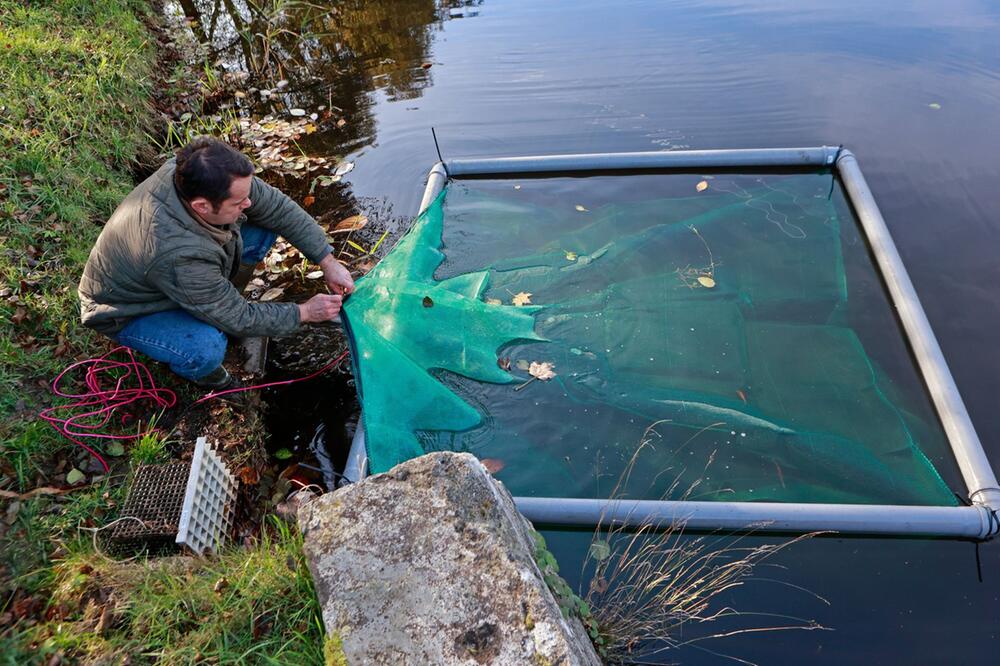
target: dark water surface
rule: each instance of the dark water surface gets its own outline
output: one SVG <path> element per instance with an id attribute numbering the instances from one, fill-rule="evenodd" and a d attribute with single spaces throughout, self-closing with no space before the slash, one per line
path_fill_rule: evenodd
<path id="1" fill-rule="evenodd" d="M 856 153 L 897 244 L 987 451 L 1000 461 L 1000 363 L 993 344 L 999 326 L 1000 171 L 996 137 L 1000 135 L 1000 8 L 989 2 L 772 1 L 630 2 L 484 2 L 475 6 L 408 0 L 390 3 L 334 2 L 327 35 L 286 46 L 307 69 L 288 66 L 289 91 L 279 101 L 310 110 L 327 103 L 342 108 L 347 125 L 312 136 L 303 148 L 318 154 L 347 155 L 357 166 L 319 205 L 376 202 L 403 217 L 416 213 L 426 171 L 436 158 L 429 128 L 435 125 L 445 158 L 579 152 L 832 145 L 844 144 Z M 1000 545 L 981 547 L 983 581 L 978 583 L 973 544 L 943 541 L 823 538 L 796 545 L 773 560 L 786 569 L 764 575 L 809 589 L 829 601 L 829 606 L 791 587 L 759 582 L 735 591 L 728 600 L 737 608 L 814 618 L 834 631 L 743 635 L 703 644 L 707 649 L 759 663 L 991 664 L 1000 662 Z M 548 541 L 573 585 L 588 537 L 552 532 Z M 207 33 L 216 14 L 215 43 L 225 42 L 226 3 L 180 2 L 203 20 L 197 28 Z M 690 648 L 667 655 L 681 663 L 732 663 L 702 650 Z M 233 47 L 227 57 L 236 65 L 249 56 Z"/>

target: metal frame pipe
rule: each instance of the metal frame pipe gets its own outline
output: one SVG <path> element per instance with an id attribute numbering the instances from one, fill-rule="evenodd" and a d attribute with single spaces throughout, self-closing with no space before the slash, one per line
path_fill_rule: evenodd
<path id="1" fill-rule="evenodd" d="M 536 497 L 514 497 L 515 503 L 522 514 L 536 525 L 571 527 L 620 526 L 635 528 L 646 526 L 662 529 L 672 526 L 694 531 L 717 530 L 732 532 L 754 531 L 792 533 L 830 531 L 838 534 L 928 536 L 976 539 L 986 539 L 996 532 L 996 521 L 989 509 L 983 506 L 945 507 L 888 505 L 867 505 L 686 501 L 608 500 Z"/>
<path id="2" fill-rule="evenodd" d="M 519 173 L 530 173 L 651 169 L 787 167 L 820 167 L 833 165 L 838 148 L 822 146 L 805 148 L 667 151 L 516 157 L 448 160 L 445 164 L 449 176 L 453 178 Z"/>
<path id="3" fill-rule="evenodd" d="M 988 505 L 994 510 L 1000 509 L 1000 488 L 947 364 L 879 209 L 854 156 L 849 150 L 843 150 L 835 165 L 869 243 L 944 428 L 967 487 L 970 501 Z"/>
<path id="4" fill-rule="evenodd" d="M 423 212 L 443 189 L 449 178 L 517 174 L 656 169 L 804 167 L 831 167 L 838 172 L 870 245 L 949 440 L 973 504 L 965 507 L 671 501 L 578 499 L 543 497 L 514 497 L 519 510 L 534 523 L 557 526 L 623 525 L 628 527 L 678 525 L 693 530 L 761 531 L 802 533 L 827 530 L 845 534 L 927 536 L 987 540 L 999 532 L 1000 487 L 887 228 L 852 152 L 827 146 L 809 148 L 618 153 L 452 160 L 434 165 L 429 174 L 419 212 Z M 344 475 L 355 482 L 368 473 L 363 424 L 359 424 Z"/>

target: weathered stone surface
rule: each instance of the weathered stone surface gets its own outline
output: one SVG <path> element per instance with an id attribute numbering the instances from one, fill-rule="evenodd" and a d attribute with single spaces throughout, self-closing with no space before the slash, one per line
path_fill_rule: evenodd
<path id="1" fill-rule="evenodd" d="M 349 664 L 600 664 L 579 620 L 565 619 L 536 566 L 530 524 L 518 513 L 507 490 L 470 454 L 436 453 L 415 459 L 302 506 L 298 515 L 309 565 L 316 583 L 328 635 L 338 640 Z"/>

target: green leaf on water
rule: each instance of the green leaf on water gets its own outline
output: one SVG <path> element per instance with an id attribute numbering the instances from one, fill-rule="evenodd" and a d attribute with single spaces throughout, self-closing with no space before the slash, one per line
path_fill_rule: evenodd
<path id="1" fill-rule="evenodd" d="M 285 448 L 282 448 L 275 451 L 274 455 L 276 459 L 282 460 L 286 460 L 292 457 L 293 453 L 289 449 Z"/>
<path id="2" fill-rule="evenodd" d="M 937 103 L 932 103 L 928 104 L 928 107 L 934 110 L 939 110 L 942 108 L 941 104 Z"/>
<path id="3" fill-rule="evenodd" d="M 606 540 L 599 539 L 592 542 L 589 549 L 588 555 L 599 562 L 603 561 L 611 556 L 611 548 L 610 543 Z"/>

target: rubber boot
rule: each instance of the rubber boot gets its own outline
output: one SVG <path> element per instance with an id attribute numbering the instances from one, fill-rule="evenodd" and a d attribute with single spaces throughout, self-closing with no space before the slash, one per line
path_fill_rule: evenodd
<path id="1" fill-rule="evenodd" d="M 232 278 L 232 282 L 236 289 L 242 294 L 245 290 L 253 276 L 253 272 L 256 264 L 249 264 L 241 263 L 235 274 Z"/>
<path id="2" fill-rule="evenodd" d="M 206 375 L 194 381 L 197 386 L 208 389 L 212 391 L 224 390 L 233 387 L 232 384 L 236 381 L 224 366 L 221 365 Z"/>
<path id="3" fill-rule="evenodd" d="M 223 366 L 220 366 L 194 383 L 202 388 L 207 389 L 212 393 L 218 393 L 241 388 L 245 385 L 238 379 L 230 374 Z M 254 401 L 254 395 L 246 390 L 233 393 L 225 393 L 216 398 L 235 407 L 249 407 Z"/>

